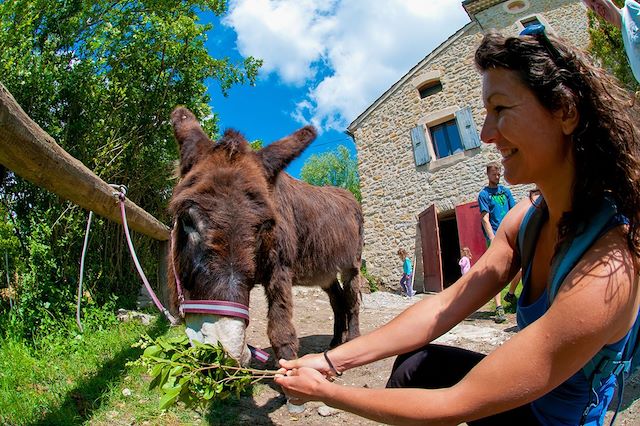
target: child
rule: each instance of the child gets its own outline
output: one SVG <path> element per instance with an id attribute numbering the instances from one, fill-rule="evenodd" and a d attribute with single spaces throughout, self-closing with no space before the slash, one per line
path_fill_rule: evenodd
<path id="1" fill-rule="evenodd" d="M 412 287 L 412 264 L 409 258 L 407 252 L 401 248 L 398 250 L 398 254 L 403 262 L 403 274 L 400 283 L 403 292 L 406 296 L 411 297 L 416 294 Z"/>
<path id="2" fill-rule="evenodd" d="M 463 247 L 461 250 L 461 258 L 459 261 L 459 265 L 461 269 L 461 275 L 463 275 L 467 272 L 468 272 L 471 266 L 470 260 L 472 259 L 472 255 L 471 250 L 467 247 Z"/>

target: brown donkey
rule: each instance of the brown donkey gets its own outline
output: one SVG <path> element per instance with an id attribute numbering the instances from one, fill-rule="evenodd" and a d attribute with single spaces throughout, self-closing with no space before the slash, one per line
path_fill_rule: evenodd
<path id="1" fill-rule="evenodd" d="M 195 117 L 188 109 L 180 107 L 172 111 L 171 120 L 180 149 L 180 182 L 176 185 L 170 204 L 170 211 L 175 220 L 169 265 L 169 285 L 174 313 L 178 305 L 174 275 L 174 269 L 185 290 L 187 299 L 228 301 L 249 305 L 250 290 L 256 283 L 263 284 L 268 302 L 268 336 L 277 358 L 291 359 L 297 357 L 298 341 L 292 319 L 292 285 L 321 286 L 328 295 L 334 314 L 334 334 L 330 345 L 334 346 L 359 336 L 360 275 L 361 255 L 363 243 L 363 219 L 360 206 L 347 190 L 331 187 L 315 187 L 291 177 L 282 170 L 316 138 L 315 128 L 308 126 L 255 152 L 241 134 L 229 129 L 217 143 L 211 141 L 204 132 Z M 209 342 L 219 340 L 231 355 L 245 364 L 249 361 L 245 338 L 246 325 L 243 320 L 202 315 L 192 318 L 186 315 L 187 330 L 191 337 Z"/>

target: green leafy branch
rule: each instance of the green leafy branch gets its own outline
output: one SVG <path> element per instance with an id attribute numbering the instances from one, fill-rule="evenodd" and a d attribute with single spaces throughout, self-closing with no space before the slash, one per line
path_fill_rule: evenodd
<path id="1" fill-rule="evenodd" d="M 130 363 L 130 365 L 141 365 L 147 368 L 152 378 L 149 389 L 160 388 L 163 394 L 159 404 L 161 409 L 165 409 L 179 401 L 183 402 L 188 406 L 197 406 L 212 400 L 224 400 L 233 395 L 238 396 L 247 391 L 257 382 L 267 379 L 273 379 L 277 372 L 272 370 L 260 370 L 241 367 L 234 358 L 230 357 L 219 343 L 215 346 L 194 341 L 192 346 L 187 336 L 169 337 L 161 336 L 154 340 L 145 334 L 139 342 L 132 346 L 145 349 L 139 359 Z"/>

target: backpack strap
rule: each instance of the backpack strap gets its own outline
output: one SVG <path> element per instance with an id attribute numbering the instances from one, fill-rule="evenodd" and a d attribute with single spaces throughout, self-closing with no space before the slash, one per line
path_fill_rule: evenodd
<path id="1" fill-rule="evenodd" d="M 558 252 L 554 257 L 550 268 L 549 306 L 557 294 L 565 278 L 591 246 L 603 235 L 614 227 L 623 222 L 616 220 L 617 210 L 615 203 L 606 196 L 594 215 L 585 223 L 581 224 L 574 237 L 571 241 L 565 241 L 561 246 Z"/>
<path id="2" fill-rule="evenodd" d="M 521 265 L 523 269 L 523 282 L 527 282 L 527 278 L 531 267 L 531 262 L 541 227 L 548 217 L 548 212 L 544 199 L 540 196 L 533 201 L 533 205 L 529 208 L 522 221 L 518 232 L 516 249 L 521 260 Z"/>

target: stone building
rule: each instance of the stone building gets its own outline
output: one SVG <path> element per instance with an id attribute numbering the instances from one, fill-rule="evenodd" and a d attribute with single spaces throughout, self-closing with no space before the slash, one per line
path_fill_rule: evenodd
<path id="1" fill-rule="evenodd" d="M 460 246 L 470 246 L 475 260 L 484 252 L 485 246 L 476 199 L 479 191 L 486 183 L 485 164 L 501 159 L 494 147 L 480 143 L 479 134 L 484 118 L 481 96 L 481 77 L 475 68 L 473 56 L 485 30 L 494 28 L 506 35 L 516 35 L 526 26 L 540 22 L 553 32 L 584 48 L 588 45 L 587 12 L 580 0 L 464 0 L 462 4 L 471 21 L 430 53 L 384 93 L 351 123 L 347 130 L 356 141 L 365 223 L 365 246 L 363 255 L 369 273 L 381 278 L 387 283 L 395 283 L 401 275 L 401 264 L 396 253 L 400 246 L 415 254 L 415 288 L 419 291 L 439 291 L 459 277 L 458 261 Z M 512 191 L 517 201 L 528 194 L 529 186 L 513 186 Z"/>

